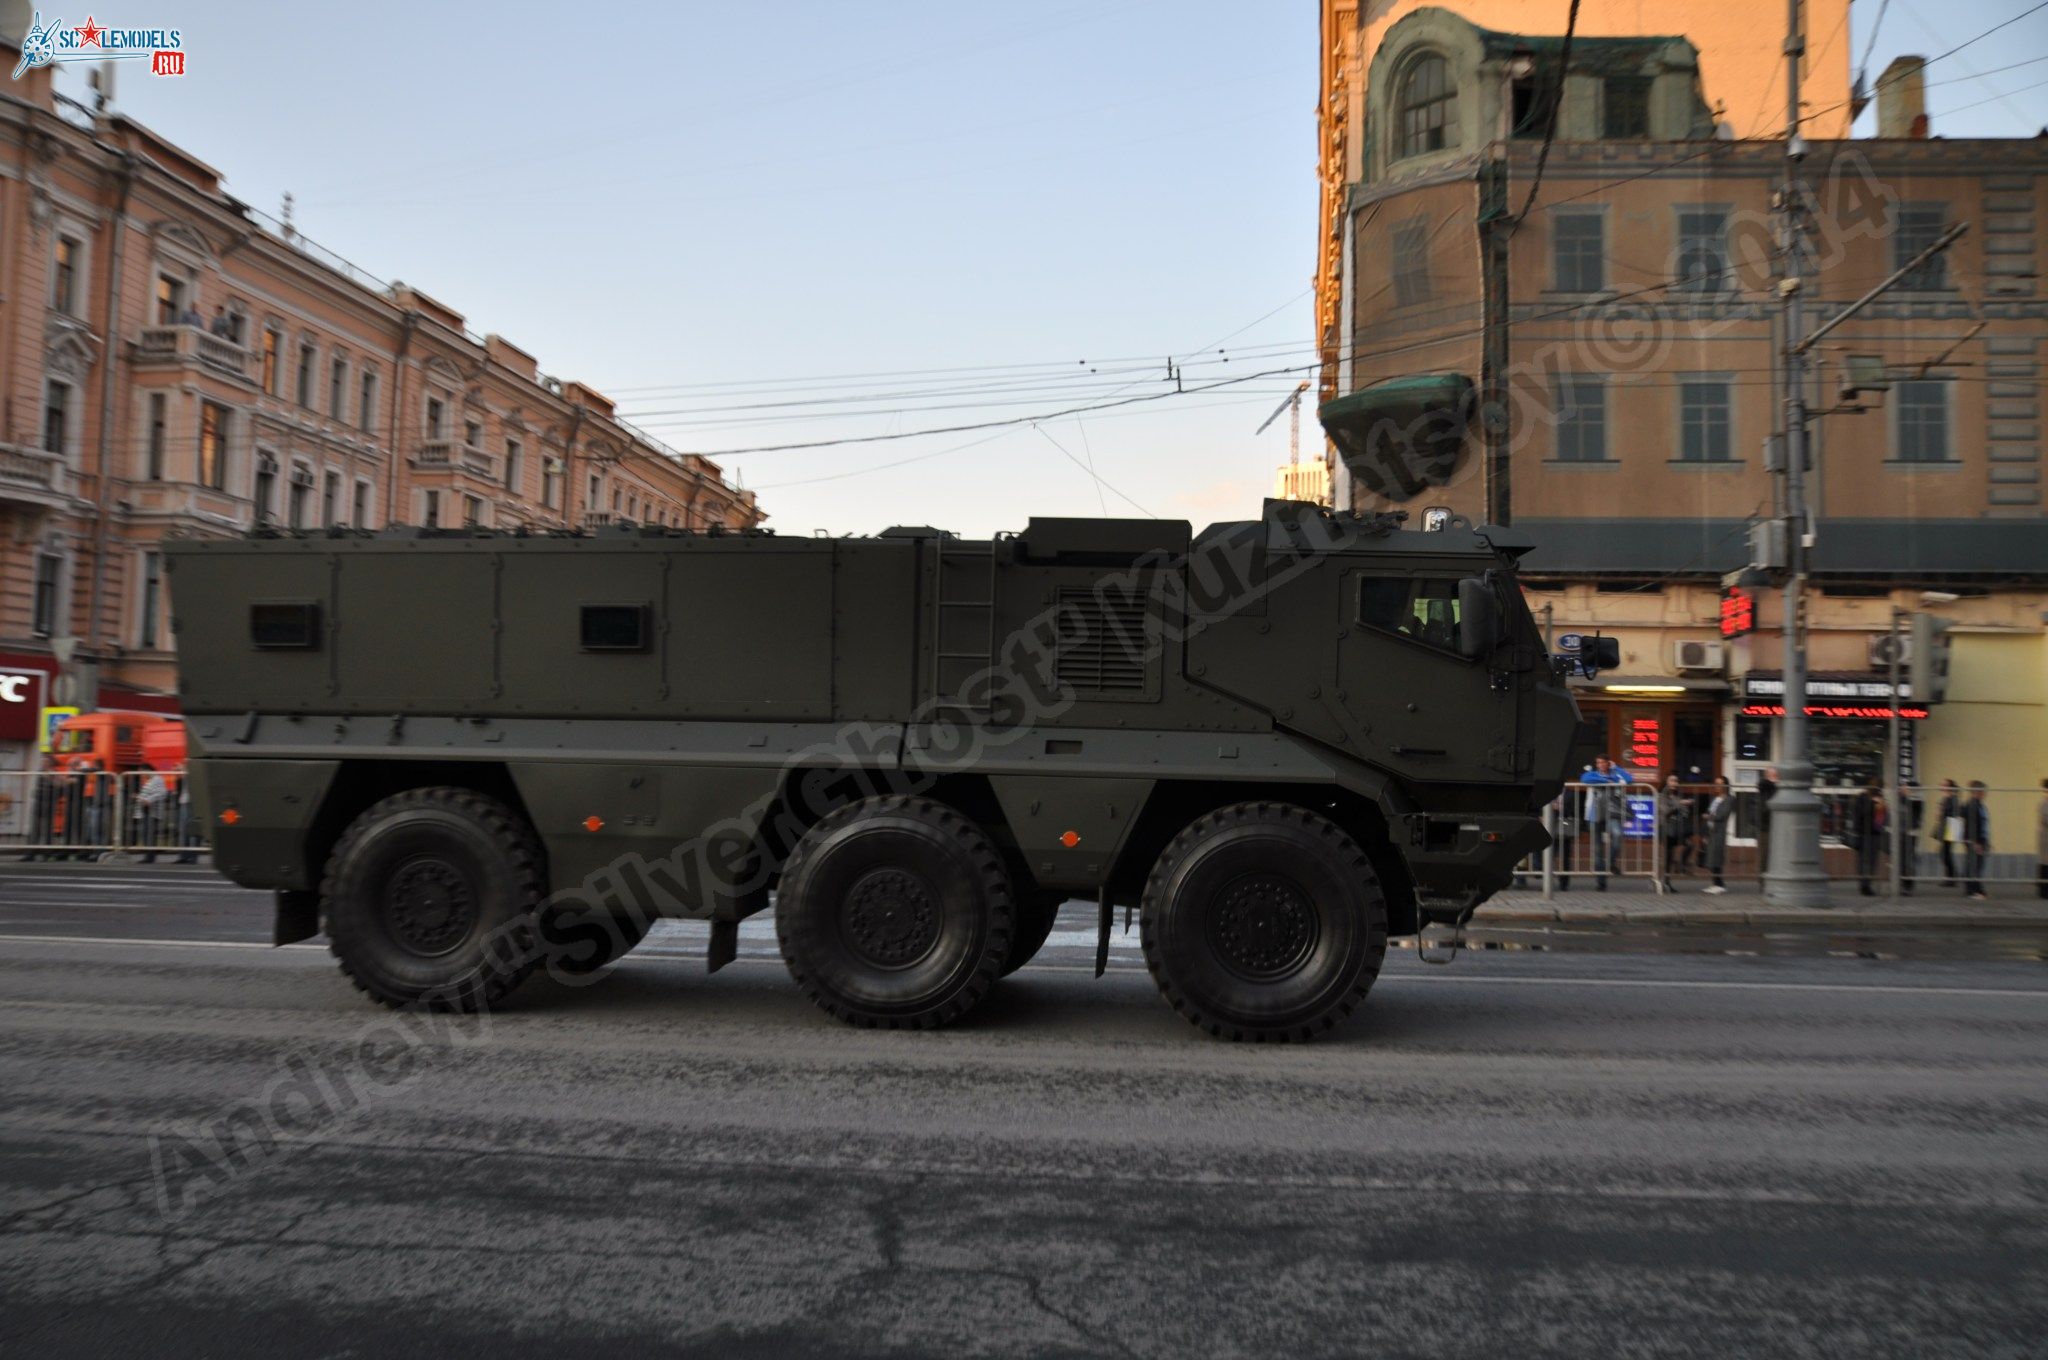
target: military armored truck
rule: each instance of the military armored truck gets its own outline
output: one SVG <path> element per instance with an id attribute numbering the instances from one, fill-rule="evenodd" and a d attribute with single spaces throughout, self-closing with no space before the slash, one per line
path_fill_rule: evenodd
<path id="1" fill-rule="evenodd" d="M 1461 924 L 1545 838 L 1538 811 L 1559 791 L 1578 715 L 1515 582 L 1524 539 L 1459 520 L 1431 533 L 1300 503 L 1268 502 L 1260 519 L 1193 531 L 1182 521 L 1041 518 L 985 542 L 920 527 L 838 539 L 617 527 L 579 534 L 406 529 L 291 533 L 170 544 L 167 557 L 195 780 L 221 870 L 238 884 L 276 890 L 279 944 L 324 932 L 348 977 L 379 1003 L 472 1009 L 493 1004 L 539 966 L 567 976 L 602 967 L 664 916 L 708 919 L 712 968 L 733 959 L 740 920 L 770 907 L 789 972 L 822 1010 L 854 1024 L 922 1028 L 956 1020 L 1042 946 L 1064 901 L 1095 902 L 1099 972 L 1116 908 L 1139 913 L 1144 957 L 1165 999 L 1193 1024 L 1228 1039 L 1307 1039 L 1337 1023 L 1366 996 L 1392 937 Z"/>

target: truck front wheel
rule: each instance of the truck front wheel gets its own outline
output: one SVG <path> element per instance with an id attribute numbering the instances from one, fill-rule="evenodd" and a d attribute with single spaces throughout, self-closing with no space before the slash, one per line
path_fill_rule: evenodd
<path id="1" fill-rule="evenodd" d="M 437 1010 L 475 1011 L 493 1005 L 530 973 L 540 956 L 533 937 L 534 917 L 545 892 L 538 842 L 524 820 L 496 799 L 458 787 L 429 787 L 396 794 L 371 806 L 348 827 L 329 857 L 321 890 L 324 925 L 333 952 L 352 981 L 372 998 L 388 1006 L 424 1005 Z"/>
<path id="2" fill-rule="evenodd" d="M 999 852 L 981 831 L 953 809 L 928 799 L 893 796 L 866 799 L 826 816 L 803 836 L 783 870 L 776 901 L 776 932 L 791 976 L 817 1006 L 850 1024 L 896 1028 L 930 1028 L 957 1020 L 981 1000 L 999 975 L 1009 953 L 1016 917 L 1010 878 Z"/>
<path id="3" fill-rule="evenodd" d="M 1285 1042 L 1313 1038 L 1346 1017 L 1366 995 L 1384 959 L 1387 935 L 1386 899 L 1368 858 L 1350 836 L 1317 813 L 1288 804 L 1247 802 L 1199 816 L 1166 847 L 1150 875 L 1142 898 L 1142 945 L 1148 968 L 1165 999 L 1190 1022 L 1220 1038 Z"/>

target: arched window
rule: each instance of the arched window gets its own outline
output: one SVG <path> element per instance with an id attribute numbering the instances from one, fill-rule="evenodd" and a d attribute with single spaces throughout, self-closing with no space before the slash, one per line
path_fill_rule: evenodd
<path id="1" fill-rule="evenodd" d="M 1397 159 L 1440 150 L 1453 143 L 1457 92 L 1448 63 L 1442 56 L 1426 54 L 1411 62 L 1403 74 L 1398 91 L 1400 117 Z"/>

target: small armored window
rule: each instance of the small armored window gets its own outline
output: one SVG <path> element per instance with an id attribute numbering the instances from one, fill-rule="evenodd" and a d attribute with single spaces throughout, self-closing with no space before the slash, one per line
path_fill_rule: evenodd
<path id="1" fill-rule="evenodd" d="M 258 649 L 316 649 L 319 644 L 319 605 L 313 602 L 266 602 L 252 604 L 250 608 L 251 642 Z"/>
<path id="2" fill-rule="evenodd" d="M 584 651 L 643 651 L 647 649 L 650 631 L 648 606 L 642 604 L 586 604 L 581 607 L 580 643 Z"/>
<path id="3" fill-rule="evenodd" d="M 1458 581 L 1444 578 L 1360 577 L 1357 620 L 1361 624 L 1445 650 L 1457 651 L 1459 643 Z"/>

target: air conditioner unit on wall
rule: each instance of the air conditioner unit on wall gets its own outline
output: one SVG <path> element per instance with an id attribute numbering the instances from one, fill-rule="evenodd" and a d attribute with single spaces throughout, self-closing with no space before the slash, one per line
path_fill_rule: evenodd
<path id="1" fill-rule="evenodd" d="M 1895 656 L 1901 666 L 1909 664 L 1911 657 L 1910 634 L 1881 633 L 1868 638 L 1868 657 L 1870 666 L 1875 669 L 1889 668 Z"/>
<path id="2" fill-rule="evenodd" d="M 1722 642 L 1702 640 L 1684 640 L 1673 643 L 1674 668 L 1681 672 L 1704 672 L 1721 673 L 1725 662 L 1725 647 Z"/>

